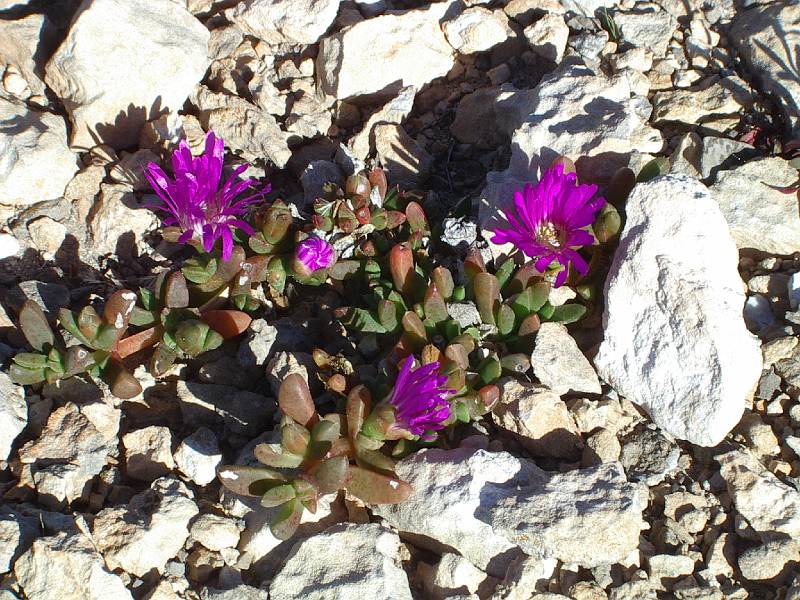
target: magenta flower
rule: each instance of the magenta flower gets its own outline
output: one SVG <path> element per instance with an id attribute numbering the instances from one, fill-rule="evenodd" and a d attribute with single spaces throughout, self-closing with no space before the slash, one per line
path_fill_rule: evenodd
<path id="1" fill-rule="evenodd" d="M 253 188 L 258 181 L 252 177 L 236 182 L 237 177 L 248 168 L 247 163 L 238 167 L 220 189 L 220 184 L 223 168 L 224 142 L 210 130 L 206 136 L 204 153 L 193 159 L 187 142 L 182 140 L 172 156 L 174 180 L 169 179 L 159 165 L 150 162 L 143 173 L 165 206 L 156 205 L 150 206 L 172 214 L 163 223 L 167 226 L 175 225 L 183 231 L 178 243 L 186 243 L 193 238 L 201 242 L 206 252 L 211 252 L 217 239 L 222 239 L 222 257 L 225 262 L 230 258 L 233 246 L 233 229 L 238 228 L 250 235 L 254 234 L 253 228 L 240 217 L 246 213 L 248 206 L 262 198 L 270 189 L 269 184 L 256 194 L 237 199 L 245 190 Z"/>
<path id="2" fill-rule="evenodd" d="M 444 387 L 448 378 L 439 374 L 440 362 L 434 362 L 412 370 L 415 360 L 410 355 L 403 363 L 392 391 L 387 400 L 395 409 L 395 428 L 407 431 L 426 440 L 434 439 L 436 435 L 430 435 L 429 431 L 442 429 L 451 412 L 448 398 L 456 391 Z"/>
<path id="3" fill-rule="evenodd" d="M 335 255 L 333 247 L 326 241 L 316 237 L 310 237 L 297 244 L 296 251 L 296 257 L 305 271 L 311 272 L 331 266 L 335 259 Z"/>
<path id="4" fill-rule="evenodd" d="M 536 260 L 535 268 L 543 273 L 555 260 L 562 266 L 555 279 L 555 287 L 561 286 L 566 279 L 570 262 L 581 275 L 588 273 L 588 265 L 576 250 L 580 247 L 594 243 L 594 237 L 587 228 L 594 222 L 598 211 L 604 206 L 605 200 L 601 197 L 591 200 L 597 191 L 597 186 L 584 184 L 577 185 L 575 173 L 565 174 L 563 164 L 559 164 L 546 171 L 536 187 L 526 183 L 523 191 L 516 191 L 514 197 L 515 210 L 503 211 L 509 226 L 496 229 L 491 242 L 498 244 L 511 243 L 529 257 Z"/>

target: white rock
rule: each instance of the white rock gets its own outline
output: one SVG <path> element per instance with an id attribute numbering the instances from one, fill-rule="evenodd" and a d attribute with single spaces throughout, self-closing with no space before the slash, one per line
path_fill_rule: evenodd
<path id="1" fill-rule="evenodd" d="M 174 460 L 179 470 L 187 477 L 199 485 L 203 486 L 208 484 L 216 478 L 216 468 L 223 461 L 217 438 L 213 431 L 205 427 L 201 427 L 181 442 L 174 454 Z"/>
<path id="2" fill-rule="evenodd" d="M 374 148 L 374 136 L 373 131 L 375 126 L 380 123 L 391 123 L 399 125 L 412 110 L 417 89 L 411 85 L 400 90 L 397 96 L 391 100 L 369 117 L 360 132 L 351 138 L 348 145 L 353 154 L 359 159 L 366 159 Z"/>
<path id="3" fill-rule="evenodd" d="M 565 51 L 569 34 L 569 29 L 561 15 L 548 13 L 538 20 L 524 29 L 524 34 L 532 48 L 533 52 L 555 63 L 560 63 Z"/>
<path id="4" fill-rule="evenodd" d="M 788 297 L 791 309 L 796 311 L 800 304 L 800 271 L 792 274 L 787 283 Z"/>
<path id="5" fill-rule="evenodd" d="M 800 545 L 796 540 L 788 539 L 770 540 L 762 545 L 745 550 L 738 558 L 738 566 L 743 578 L 750 580 L 770 580 L 779 576 L 788 567 L 787 573 L 793 571 L 800 559 Z"/>
<path id="6" fill-rule="evenodd" d="M 20 14 L 13 18 L 0 19 L 0 65 L 8 66 L 6 74 L 13 69 L 18 72 L 18 77 L 27 90 L 24 96 L 34 95 L 43 96 L 45 88 L 45 84 L 41 79 L 40 59 L 52 53 L 54 43 L 57 43 L 55 27 L 47 16 L 38 11 L 31 14 Z M 0 2 L 0 11 L 4 10 L 3 2 Z"/>
<path id="7" fill-rule="evenodd" d="M 542 324 L 536 336 L 535 345 L 531 358 L 532 371 L 540 381 L 559 395 L 571 392 L 599 394 L 602 390 L 596 373 L 573 339 L 569 334 L 566 327 L 559 323 L 549 322 Z"/>
<path id="8" fill-rule="evenodd" d="M 80 533 L 70 534 L 62 532 L 54 536 L 40 538 L 34 542 L 32 547 L 17 560 L 14 568 L 16 577 L 27 598 L 31 600 L 132 600 L 132 596 L 118 576 L 110 573 L 90 539 Z"/>
<path id="9" fill-rule="evenodd" d="M 727 484 L 727 488 L 737 512 L 742 515 L 763 540 L 777 539 L 787 536 L 795 538 L 800 534 L 800 493 L 782 482 L 765 468 L 752 454 L 744 451 L 733 451 L 714 457 L 721 465 L 720 474 Z"/>
<path id="10" fill-rule="evenodd" d="M 677 26 L 677 20 L 668 12 L 659 9 L 657 10 L 644 10 L 616 12 L 613 16 L 615 24 L 620 28 L 623 39 L 635 46 L 651 50 L 655 57 L 664 57 L 668 45 Z"/>
<path id="11" fill-rule="evenodd" d="M 558 394 L 548 389 L 521 382 L 514 378 L 502 378 L 498 383 L 501 392 L 500 401 L 492 411 L 492 418 L 497 425 L 519 436 L 521 444 L 532 454 L 566 458 L 575 455 L 580 441 L 577 427 L 566 405 L 560 398 Z"/>
<path id="12" fill-rule="evenodd" d="M 709 122 L 733 117 L 743 109 L 752 106 L 752 97 L 743 82 L 735 76 L 717 81 L 712 79 L 693 88 L 657 92 L 653 98 L 653 123 L 671 122 L 704 123 L 707 127 Z"/>
<path id="13" fill-rule="evenodd" d="M 599 373 L 618 393 L 646 409 L 655 423 L 675 437 L 711 447 L 719 443 L 738 421 L 761 373 L 761 355 L 757 339 L 747 332 L 742 319 L 743 287 L 737 271 L 738 254 L 718 208 L 703 184 L 683 176 L 665 176 L 644 184 L 638 184 L 626 203 L 627 219 L 605 289 L 604 340 L 594 361 Z M 669 196 L 669 204 L 659 201 Z"/>
<path id="14" fill-rule="evenodd" d="M 553 575 L 558 564 L 557 558 L 541 558 L 537 556 L 530 556 L 522 555 L 511 563 L 502 581 L 496 588 L 490 600 L 528 600 L 534 596 L 530 595 L 535 591 L 544 591 Z"/>
<path id="15" fill-rule="evenodd" d="M 169 427 L 151 426 L 129 432 L 122 437 L 122 442 L 125 452 L 126 473 L 132 478 L 147 481 L 152 481 L 170 472 L 175 466 L 172 454 L 172 435 Z"/>
<path id="16" fill-rule="evenodd" d="M 0 405 L 0 461 L 4 461 L 9 458 L 15 440 L 27 425 L 28 417 L 28 408 L 23 387 L 14 384 L 6 373 L 0 371 L 0 397 L 2 401 Z"/>
<path id="17" fill-rule="evenodd" d="M 20 243 L 12 234 L 0 232 L 0 260 L 14 256 L 20 251 Z"/>
<path id="18" fill-rule="evenodd" d="M 800 79 L 796 70 L 790 66 L 796 64 L 796 48 L 800 42 L 800 5 L 792 2 L 777 2 L 753 7 L 738 13 L 729 34 L 732 45 L 738 50 L 761 89 L 778 99 L 778 106 L 787 118 L 789 128 L 796 132 L 800 123 Z"/>
<path id="19" fill-rule="evenodd" d="M 434 4 L 425 10 L 413 10 L 400 14 L 384 15 L 358 23 L 321 41 L 315 67 L 318 88 L 324 93 L 342 99 L 374 93 L 396 85 L 400 87 L 413 86 L 418 88 L 436 78 L 447 74 L 454 64 L 453 51 L 438 24 L 453 3 L 449 1 Z"/>
<path id="20" fill-rule="evenodd" d="M 527 554 L 551 558 L 589 568 L 623 561 L 638 548 L 640 532 L 646 525 L 642 514 L 648 503 L 647 489 L 644 485 L 628 483 L 620 463 L 607 463 L 596 467 L 551 475 L 546 481 L 518 487 L 492 506 L 478 508 L 478 518 L 484 518 L 487 508 L 493 531 L 507 536 Z"/>
<path id="21" fill-rule="evenodd" d="M 377 524 L 350 524 L 336 525 L 319 534 L 297 543 L 290 553 L 286 563 L 270 584 L 270 600 L 346 600 L 356 598 L 383 600 L 412 600 L 406 572 L 402 568 L 400 551 L 401 543 L 397 534 L 384 526 Z"/>
<path id="22" fill-rule="evenodd" d="M 373 512 L 401 531 L 425 536 L 453 548 L 479 568 L 494 576 L 502 577 L 509 563 L 513 559 L 516 545 L 510 541 L 509 534 L 502 534 L 492 527 L 489 522 L 476 516 L 476 511 L 480 508 L 493 506 L 517 487 L 545 480 L 547 476 L 531 462 L 519 459 L 505 452 L 492 453 L 481 449 L 460 448 L 448 451 L 436 449 L 422 450 L 399 462 L 396 471 L 400 478 L 410 483 L 414 490 L 410 498 L 398 505 L 383 505 L 372 507 Z"/>
<path id="23" fill-rule="evenodd" d="M 771 254 L 789 254 L 800 251 L 800 219 L 796 204 L 790 201 L 792 197 L 773 189 L 792 185 L 797 179 L 797 170 L 791 167 L 788 162 L 778 157 L 766 157 L 750 161 L 732 170 L 718 172 L 715 184 L 711 189 L 727 221 L 738 248 L 753 248 Z"/>
<path id="24" fill-rule="evenodd" d="M 242 158 L 250 162 L 269 160 L 280 168 L 284 167 L 292 155 L 288 147 L 288 134 L 280 129 L 274 116 L 241 98 L 225 94 L 212 92 L 204 86 L 198 86 L 192 96 L 192 102 L 199 108 L 199 119 L 205 129 L 211 129 L 225 140 L 226 146 L 237 152 Z"/>
<path id="25" fill-rule="evenodd" d="M 508 18 L 502 10 L 493 11 L 482 7 L 476 6 L 468 8 L 452 19 L 447 21 L 443 25 L 443 30 L 448 41 L 453 48 L 463 54 L 471 54 L 488 50 L 506 40 L 512 33 L 508 22 Z"/>
<path id="26" fill-rule="evenodd" d="M 107 455 L 116 444 L 116 439 L 111 440 L 98 430 L 83 406 L 80 410 L 74 403 L 68 403 L 50 413 L 45 427 L 38 439 L 27 443 L 19 450 L 19 457 L 23 465 L 31 465 L 33 482 L 42 501 L 52 505 L 67 503 L 82 497 L 91 479 L 99 473 L 105 464 Z M 120 414 L 118 410 L 115 415 L 118 424 Z"/>
<path id="27" fill-rule="evenodd" d="M 486 574 L 460 555 L 446 552 L 434 567 L 420 562 L 419 570 L 425 589 L 435 598 L 445 598 L 464 590 L 474 594 L 486 579 Z"/>
<path id="28" fill-rule="evenodd" d="M 100 195 L 92 207 L 88 220 L 89 233 L 93 242 L 91 248 L 96 256 L 131 253 L 143 247 L 143 236 L 158 227 L 159 219 L 155 211 L 142 207 L 129 187 L 117 184 L 102 184 Z"/>
<path id="29" fill-rule="evenodd" d="M 385 166 L 390 180 L 415 188 L 431 169 L 433 162 L 433 157 L 423 148 L 398 124 L 376 124 L 374 130 L 376 155 L 381 164 Z"/>
<path id="30" fill-rule="evenodd" d="M 148 490 L 134 496 L 128 506 L 107 508 L 98 513 L 92 526 L 93 538 L 99 550 L 103 555 L 109 568 L 114 569 L 120 568 L 133 575 L 141 577 L 153 569 L 162 571 L 168 560 L 174 557 L 183 546 L 189 535 L 188 526 L 199 511 L 192 498 L 192 493 L 184 484 L 173 478 L 165 477 L 155 481 Z"/>
<path id="31" fill-rule="evenodd" d="M 52 257 L 59 249 L 64 241 L 68 231 L 66 226 L 46 216 L 43 216 L 28 223 L 27 228 L 32 240 L 38 249 L 42 252 L 44 257 Z"/>
<path id="32" fill-rule="evenodd" d="M 0 509 L 0 574 L 9 573 L 17 557 L 27 550 L 34 539 L 40 535 L 38 523 L 35 518 L 24 516 L 3 505 Z"/>
<path id="33" fill-rule="evenodd" d="M 579 177 L 583 180 L 595 182 L 609 179 L 619 167 L 628 165 L 632 152 L 654 153 L 661 150 L 663 143 L 660 133 L 647 124 L 652 107 L 644 97 L 631 97 L 630 83 L 623 74 L 610 79 L 603 75 L 597 75 L 589 68 L 564 61 L 563 66 L 543 79 L 533 94 L 524 95 L 520 108 L 525 116 L 512 138 L 512 153 L 508 169 L 503 172 L 492 172 L 487 175 L 487 185 L 482 192 L 479 207 L 479 221 L 484 231 L 492 231 L 503 218 L 498 212 L 506 207 L 516 189 L 522 188 L 525 182 L 538 181 L 541 170 L 548 169 L 556 157 L 563 154 L 575 160 Z M 504 248 L 491 245 L 494 254 L 511 250 L 510 244 Z"/>
<path id="34" fill-rule="evenodd" d="M 240 532 L 236 524 L 232 519 L 212 514 L 203 514 L 196 519 L 191 525 L 190 532 L 192 539 L 199 543 L 209 550 L 214 551 L 219 551 L 226 548 L 235 548 L 239 542 Z"/>
<path id="35" fill-rule="evenodd" d="M 337 16 L 340 0 L 244 0 L 228 13 L 230 20 L 241 28 L 244 33 L 261 39 L 271 44 L 287 43 L 300 44 L 314 44 L 326 32 Z"/>
<path id="36" fill-rule="evenodd" d="M 77 11 L 66 38 L 47 64 L 45 79 L 48 85 L 64 103 L 73 124 L 71 146 L 78 148 L 90 148 L 101 141 L 119 149 L 136 144 L 145 121 L 156 118 L 167 109 L 180 109 L 194 86 L 203 76 L 209 64 L 207 53 L 209 33 L 203 24 L 177 3 L 170 0 L 84 0 Z"/>
<path id="37" fill-rule="evenodd" d="M 67 184 L 78 169 L 77 157 L 68 148 L 66 125 L 61 117 L 49 113 L 31 111 L 23 104 L 0 97 L 0 203 L 21 206 L 61 197 Z"/>
<path id="38" fill-rule="evenodd" d="M 689 575 L 694 571 L 695 565 L 695 560 L 689 556 L 681 555 L 658 554 L 648 558 L 649 573 L 651 582 L 657 585 L 662 585 L 661 579 L 675 579 L 681 576 Z"/>

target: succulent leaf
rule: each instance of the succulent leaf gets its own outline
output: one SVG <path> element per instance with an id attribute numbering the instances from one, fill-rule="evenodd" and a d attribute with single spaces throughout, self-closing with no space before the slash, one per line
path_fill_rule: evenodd
<path id="1" fill-rule="evenodd" d="M 413 491 L 410 485 L 396 477 L 375 472 L 356 466 L 350 466 L 349 475 L 346 487 L 348 491 L 363 501 L 372 504 L 394 504 L 399 503 L 407 499 Z"/>
<path id="2" fill-rule="evenodd" d="M 278 398 L 278 402 L 281 412 L 288 416 L 301 425 L 305 427 L 311 426 L 317 417 L 316 409 L 310 393 L 308 385 L 301 375 L 297 373 L 292 373 L 285 378 L 279 389 Z"/>
<path id="3" fill-rule="evenodd" d="M 20 327 L 28 343 L 37 351 L 47 351 L 54 345 L 55 339 L 53 332 L 41 307 L 31 300 L 27 300 L 23 305 L 19 314 L 19 319 Z"/>

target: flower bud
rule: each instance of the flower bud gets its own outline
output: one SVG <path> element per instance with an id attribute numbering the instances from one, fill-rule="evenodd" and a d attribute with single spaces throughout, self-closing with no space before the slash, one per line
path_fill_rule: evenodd
<path id="1" fill-rule="evenodd" d="M 297 274 L 303 277 L 307 277 L 317 270 L 328 268 L 335 262 L 335 253 L 333 247 L 326 241 L 316 237 L 310 237 L 297 243 L 293 268 Z"/>

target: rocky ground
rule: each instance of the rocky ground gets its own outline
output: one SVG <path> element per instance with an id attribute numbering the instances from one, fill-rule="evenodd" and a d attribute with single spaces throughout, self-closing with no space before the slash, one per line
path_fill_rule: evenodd
<path id="1" fill-rule="evenodd" d="M 79 600 L 443 598 L 578 600 L 800 598 L 800 220 L 791 140 L 800 129 L 800 5 L 789 1 L 677 0 L 478 0 L 431 2 L 420 0 L 0 0 L 0 362 L 24 345 L 13 321 L 25 298 L 39 302 L 48 314 L 118 287 L 147 285 L 180 251 L 157 235 L 158 217 L 141 205 L 154 199 L 140 169 L 150 160 L 160 162 L 182 137 L 199 151 L 205 130 L 213 129 L 250 171 L 305 212 L 326 181 L 340 181 L 370 159 L 388 168 L 391 181 L 422 189 L 444 253 L 461 256 L 514 190 L 561 154 L 575 158 L 580 179 L 604 186 L 620 166 L 638 170 L 656 156 L 671 175 L 637 185 L 625 208 L 627 223 L 607 275 L 603 324 L 598 313 L 570 336 L 560 324 L 541 328 L 529 384 L 508 379 L 495 414 L 459 433 L 459 444 L 418 452 L 398 465 L 398 474 L 415 486 L 411 500 L 396 506 L 366 507 L 348 497 L 331 497 L 284 543 L 269 533 L 269 511 L 221 489 L 214 471 L 223 462 L 252 460 L 252 447 L 273 434 L 276 388 L 288 371 L 301 368 L 313 383 L 312 349 L 340 341 L 313 304 L 257 320 L 245 340 L 223 345 L 125 402 L 77 378 L 24 390 L 0 371 L 0 600 Z M 565 287 L 554 304 L 576 295 Z"/>

